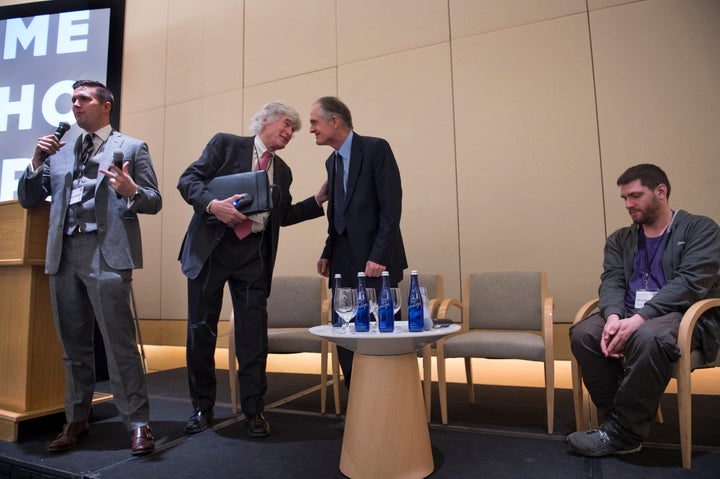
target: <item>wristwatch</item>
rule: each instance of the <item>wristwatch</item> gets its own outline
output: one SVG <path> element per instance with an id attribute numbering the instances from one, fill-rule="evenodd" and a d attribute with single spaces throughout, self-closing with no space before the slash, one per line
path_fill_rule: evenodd
<path id="1" fill-rule="evenodd" d="M 141 197 L 141 193 L 139 187 L 133 194 L 130 198 L 131 201 L 135 201 L 139 199 Z"/>

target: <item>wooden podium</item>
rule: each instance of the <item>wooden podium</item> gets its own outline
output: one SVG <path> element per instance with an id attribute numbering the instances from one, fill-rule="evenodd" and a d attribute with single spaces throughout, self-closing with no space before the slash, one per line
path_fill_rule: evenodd
<path id="1" fill-rule="evenodd" d="M 62 360 L 63 351 L 56 334 L 50 299 L 48 276 L 44 274 L 45 254 L 49 219 L 50 203 L 44 203 L 33 210 L 26 210 L 16 201 L 0 202 L 0 439 L 15 442 L 18 437 L 18 423 L 24 420 L 64 411 L 65 378 Z M 112 399 L 112 395 L 104 395 L 101 401 Z"/>

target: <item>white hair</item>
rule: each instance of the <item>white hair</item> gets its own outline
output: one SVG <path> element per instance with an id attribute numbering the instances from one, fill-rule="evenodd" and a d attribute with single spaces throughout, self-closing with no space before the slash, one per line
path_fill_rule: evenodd
<path id="1" fill-rule="evenodd" d="M 301 121 L 298 113 L 294 108 L 279 101 L 276 101 L 265 104 L 260 111 L 255 114 L 252 119 L 249 128 L 254 134 L 259 134 L 263 129 L 266 124 L 271 123 L 283 116 L 285 116 L 291 121 L 294 132 L 300 130 L 301 126 Z"/>

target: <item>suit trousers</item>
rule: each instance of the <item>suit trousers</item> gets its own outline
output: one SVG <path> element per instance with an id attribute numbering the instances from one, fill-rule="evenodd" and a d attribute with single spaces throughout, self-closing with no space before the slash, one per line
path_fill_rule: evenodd
<path id="1" fill-rule="evenodd" d="M 642 442 L 648 435 L 650 422 L 655 418 L 661 397 L 671 378 L 674 364 L 680 357 L 677 345 L 677 336 L 682 313 L 673 313 L 645 321 L 631 336 L 626 343 L 623 359 L 606 358 L 601 351 L 600 342 L 605 321 L 600 314 L 596 314 L 570 328 L 571 349 L 578 362 L 586 386 L 594 403 L 605 416 L 606 426 L 629 441 Z"/>
<path id="2" fill-rule="evenodd" d="M 89 418 L 96 378 L 94 340 L 95 320 L 102 335 L 105 345 L 111 388 L 115 404 L 127 429 L 131 430 L 149 423 L 149 406 L 144 372 L 137 347 L 135 326 L 130 305 L 130 284 L 132 277 L 132 270 L 114 270 L 107 265 L 101 254 L 96 232 L 64 237 L 59 272 L 49 276 L 51 298 L 57 332 L 64 350 L 63 361 L 66 375 L 65 412 L 67 421 L 84 421 Z"/>
<path id="3" fill-rule="evenodd" d="M 268 349 L 267 326 L 267 298 L 269 294 L 269 238 L 264 234 L 251 234 L 240 241 L 230 227 L 229 227 L 196 279 L 188 279 L 188 300 L 187 363 L 190 394 L 194 410 L 206 411 L 214 406 L 216 398 L 216 384 L 214 356 L 217 338 L 217 328 L 222 305 L 224 286 L 228 284 L 235 316 L 235 339 L 242 412 L 246 415 L 264 411 L 263 397 L 267 389 L 266 368 Z"/>
<path id="4" fill-rule="evenodd" d="M 336 234 L 333 239 L 333 243 L 331 263 L 331 279 L 336 274 L 341 274 L 343 286 L 357 288 L 357 273 L 365 271 L 365 262 L 362 263 L 362 269 L 358 270 L 359 266 L 353 253 L 352 246 L 346 230 L 343 234 Z M 337 345 L 338 361 L 342 370 L 344 379 L 345 386 L 349 389 L 351 380 L 352 366 L 354 355 L 352 351 Z M 365 282 L 366 288 L 375 288 L 378 296 L 382 281 L 380 277 L 366 277 Z M 396 287 L 397 283 L 391 283 L 391 287 Z"/>

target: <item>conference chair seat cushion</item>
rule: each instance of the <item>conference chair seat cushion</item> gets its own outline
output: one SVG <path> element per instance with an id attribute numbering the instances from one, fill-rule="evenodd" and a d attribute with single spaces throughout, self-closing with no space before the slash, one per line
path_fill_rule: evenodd
<path id="1" fill-rule="evenodd" d="M 519 359 L 535 361 L 544 361 L 545 349 L 542 336 L 528 332 L 504 332 L 470 331 L 452 337 L 446 340 L 443 345 L 445 357 L 478 357 L 496 359 Z"/>
<path id="2" fill-rule="evenodd" d="M 271 353 L 296 353 L 300 351 L 321 353 L 321 344 L 322 340 L 317 336 L 310 333 L 307 328 L 273 328 L 268 330 L 268 351 Z"/>

